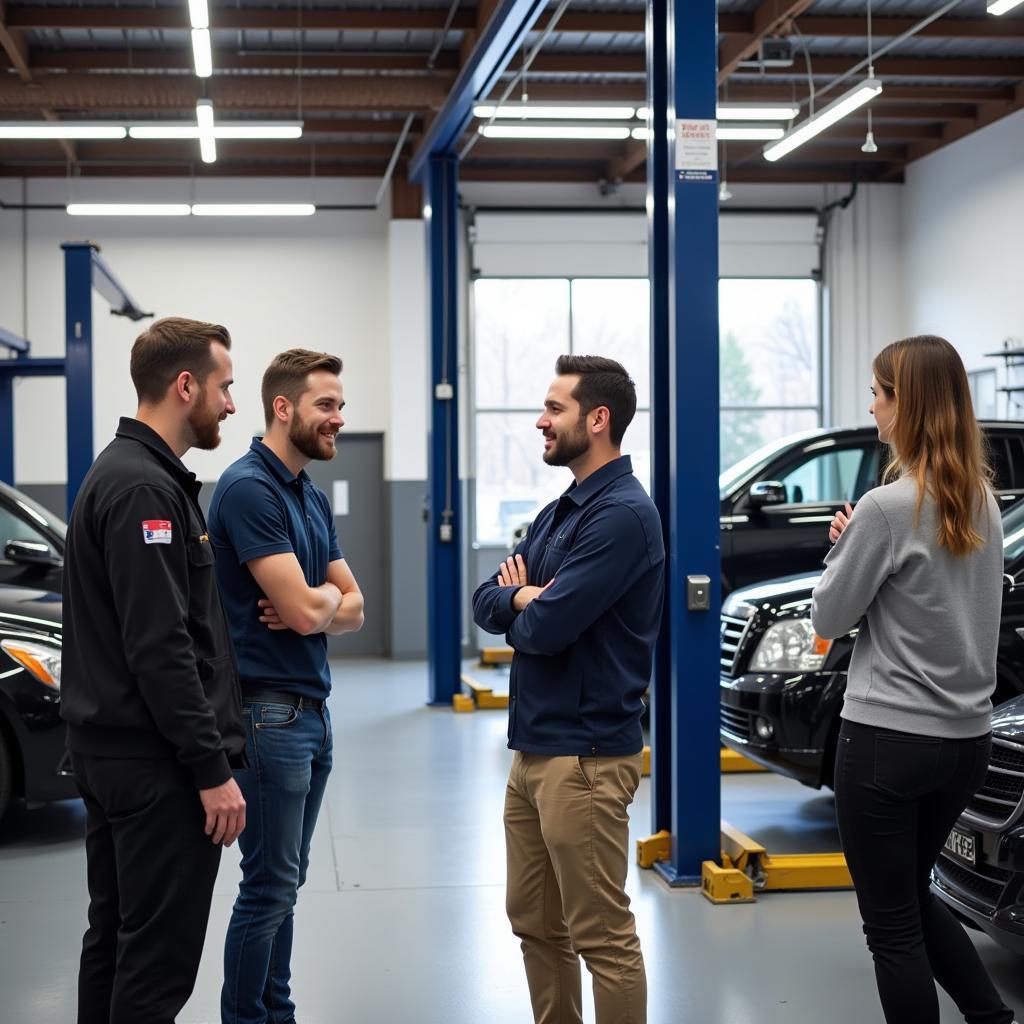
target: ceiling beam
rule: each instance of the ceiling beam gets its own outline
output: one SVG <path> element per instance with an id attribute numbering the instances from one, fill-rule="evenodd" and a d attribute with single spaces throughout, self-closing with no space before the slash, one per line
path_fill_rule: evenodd
<path id="1" fill-rule="evenodd" d="M 915 33 L 920 38 L 1014 39 L 1024 36 L 1024 18 L 957 18 L 943 17 L 929 24 Z M 804 36 L 835 38 L 866 38 L 866 17 L 803 15 L 796 22 Z M 918 18 L 876 17 L 872 20 L 872 31 L 875 38 L 885 39 L 899 36 L 918 25 Z"/>
<path id="2" fill-rule="evenodd" d="M 1013 86 L 946 86 L 920 85 L 887 82 L 883 92 L 872 104 L 873 108 L 893 102 L 976 103 L 1009 99 L 1013 96 Z M 721 98 L 734 102 L 771 102 L 788 101 L 794 99 L 792 89 L 784 86 L 738 82 L 730 82 L 727 90 L 720 93 Z M 798 100 L 803 101 L 806 96 L 806 87 L 802 84 L 798 90 Z"/>
<path id="3" fill-rule="evenodd" d="M 815 0 L 762 0 L 753 13 L 751 33 L 728 36 L 719 51 L 719 66 L 718 79 L 719 83 L 726 81 L 740 62 L 756 54 L 761 43 L 766 37 L 782 34 L 790 22 L 810 7 Z"/>
<path id="4" fill-rule="evenodd" d="M 37 50 L 32 53 L 31 66 L 34 71 L 67 69 L 77 71 L 108 70 L 168 70 L 191 69 L 194 64 L 191 49 L 134 49 L 130 50 Z M 426 71 L 429 53 L 423 52 L 386 53 L 346 52 L 320 53 L 302 52 L 301 66 L 308 70 L 325 70 Z M 214 60 L 216 73 L 238 70 L 295 70 L 300 62 L 299 51 L 269 52 L 232 52 L 216 48 Z M 452 77 L 458 66 L 458 54 L 454 51 L 441 51 L 434 67 L 440 73 Z"/>
<path id="5" fill-rule="evenodd" d="M 255 111 L 293 117 L 301 104 L 303 111 L 424 111 L 442 106 L 448 91 L 446 81 L 436 76 L 312 76 L 303 79 L 300 97 L 296 76 L 213 76 L 206 90 L 222 117 Z M 31 86 L 0 75 L 0 111 L 8 113 L 38 110 L 41 105 L 56 110 L 72 110 L 97 114 L 105 112 L 127 113 L 176 111 L 194 111 L 196 101 L 201 95 L 201 84 L 194 76 L 172 75 L 85 75 L 39 74 Z"/>
<path id="6" fill-rule="evenodd" d="M 621 151 L 608 162 L 607 178 L 613 181 L 626 178 L 632 171 L 646 163 L 647 155 L 647 146 L 645 142 L 631 139 L 621 146 Z"/>
<path id="7" fill-rule="evenodd" d="M 919 58 L 884 55 L 875 60 L 876 77 L 899 76 L 949 78 L 969 77 L 973 78 L 1014 79 L 1024 78 L 1024 60 L 1017 58 L 990 57 L 982 58 Z M 858 57 L 812 56 L 812 71 L 815 78 L 830 78 L 845 72 L 858 63 Z M 805 79 L 806 75 L 802 59 L 798 59 L 791 68 L 751 69 L 750 73 L 767 78 L 787 77 Z M 740 74 L 747 73 L 745 69 L 740 69 Z"/>
<path id="8" fill-rule="evenodd" d="M 948 123 L 942 127 L 940 139 L 919 142 L 911 147 L 908 153 L 908 162 L 916 160 L 1024 108 L 1024 83 L 1020 83 L 1015 88 L 1013 97 L 1009 100 L 982 104 L 978 107 L 975 119 L 970 122 L 957 121 Z"/>

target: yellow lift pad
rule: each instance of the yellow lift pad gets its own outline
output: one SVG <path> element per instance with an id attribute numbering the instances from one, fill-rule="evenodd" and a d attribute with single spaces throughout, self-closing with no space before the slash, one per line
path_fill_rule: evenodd
<path id="1" fill-rule="evenodd" d="M 508 693 L 496 693 L 487 685 L 466 674 L 461 674 L 460 679 L 461 683 L 469 692 L 468 694 L 460 693 L 455 694 L 453 698 L 453 710 L 459 712 L 472 711 L 476 709 L 493 709 L 508 708 Z"/>
<path id="2" fill-rule="evenodd" d="M 720 753 L 720 773 L 729 773 L 763 772 L 767 769 L 746 758 L 737 752 L 722 746 Z"/>
<path id="3" fill-rule="evenodd" d="M 506 647 L 495 647 L 491 648 L 481 648 L 479 667 L 495 667 L 501 664 L 510 664 L 513 657 L 513 649 Z"/>
<path id="4" fill-rule="evenodd" d="M 763 846 L 723 820 L 721 824 L 721 864 L 706 860 L 702 866 L 702 894 L 715 904 L 745 903 L 754 901 L 757 893 L 767 891 L 790 891 L 852 888 L 852 881 L 843 853 L 770 855 Z M 637 862 L 640 867 L 649 868 L 657 861 L 671 857 L 671 836 L 666 830 L 637 842 Z"/>

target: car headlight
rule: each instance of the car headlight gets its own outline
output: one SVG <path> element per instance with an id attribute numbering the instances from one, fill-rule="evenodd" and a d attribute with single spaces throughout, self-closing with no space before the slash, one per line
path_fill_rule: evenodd
<path id="1" fill-rule="evenodd" d="M 802 618 L 782 621 L 772 625 L 765 633 L 758 645 L 751 663 L 751 671 L 788 672 L 814 671 L 821 668 L 833 642 L 823 638 L 814 633 L 810 619 Z"/>
<path id="2" fill-rule="evenodd" d="M 61 658 L 61 650 L 47 645 L 16 639 L 5 639 L 0 642 L 0 647 L 11 657 L 19 663 L 39 681 L 56 690 L 60 690 Z"/>

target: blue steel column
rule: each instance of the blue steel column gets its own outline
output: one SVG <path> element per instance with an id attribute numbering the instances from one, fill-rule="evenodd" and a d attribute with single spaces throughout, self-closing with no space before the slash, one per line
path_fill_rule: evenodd
<path id="1" fill-rule="evenodd" d="M 675 131 L 667 150 L 671 185 L 668 191 L 669 271 L 670 390 L 672 499 L 669 536 L 672 685 L 671 710 L 673 742 L 672 859 L 657 866 L 672 884 L 699 883 L 702 860 L 718 858 L 720 847 L 720 767 L 718 713 L 720 573 L 718 475 L 719 441 L 717 174 L 704 181 L 682 181 L 675 169 Z M 716 115 L 716 59 L 717 33 L 715 0 L 668 0 L 667 41 L 669 100 L 666 123 L 652 125 L 655 133 L 673 128 L 675 119 L 714 119 Z M 686 611 L 686 576 L 707 574 L 711 581 L 710 611 Z"/>
<path id="2" fill-rule="evenodd" d="M 458 342 L 457 288 L 458 272 L 458 161 L 454 155 L 432 156 L 427 165 L 426 200 L 428 205 L 425 211 L 430 284 L 431 408 L 428 447 L 430 490 L 428 529 L 428 627 L 430 703 L 450 705 L 454 694 L 460 689 L 461 655 L 461 527 L 459 474 L 457 364 Z"/>
<path id="3" fill-rule="evenodd" d="M 13 374 L 5 372 L 6 368 L 0 371 L 0 481 L 12 486 L 15 482 L 14 475 L 14 433 Z M 9 360 L 4 360 L 5 365 Z"/>
<path id="4" fill-rule="evenodd" d="M 92 263 L 95 246 L 89 243 L 67 243 L 62 245 L 65 255 L 66 333 L 65 365 L 67 426 L 67 510 L 69 515 L 80 486 L 93 460 L 92 299 Z"/>
<path id="5" fill-rule="evenodd" d="M 651 453 L 652 495 L 658 507 L 665 538 L 670 536 L 671 498 L 670 451 L 668 195 L 669 181 L 667 114 L 668 90 L 667 65 L 667 0 L 649 0 L 646 31 L 649 125 L 655 128 L 648 142 L 647 177 L 648 249 L 650 289 L 651 405 Z M 650 719 L 651 749 L 651 801 L 652 833 L 672 828 L 671 611 L 666 600 L 655 656 Z M 666 562 L 666 586 L 670 566 Z"/>

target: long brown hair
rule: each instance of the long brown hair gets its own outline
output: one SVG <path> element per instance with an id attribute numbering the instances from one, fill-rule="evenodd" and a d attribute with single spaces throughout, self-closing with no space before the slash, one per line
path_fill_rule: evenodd
<path id="1" fill-rule="evenodd" d="M 890 400 L 895 399 L 897 409 L 889 431 L 893 457 L 885 473 L 887 481 L 897 476 L 914 476 L 917 486 L 916 514 L 919 519 L 925 493 L 930 493 L 937 507 L 938 543 L 956 556 L 968 554 L 986 542 L 974 527 L 976 512 L 984 508 L 992 474 L 985 452 L 985 444 L 973 410 L 966 371 L 958 353 L 949 342 L 940 337 L 925 335 L 907 338 L 890 344 L 877 355 L 872 366 L 876 381 Z"/>

